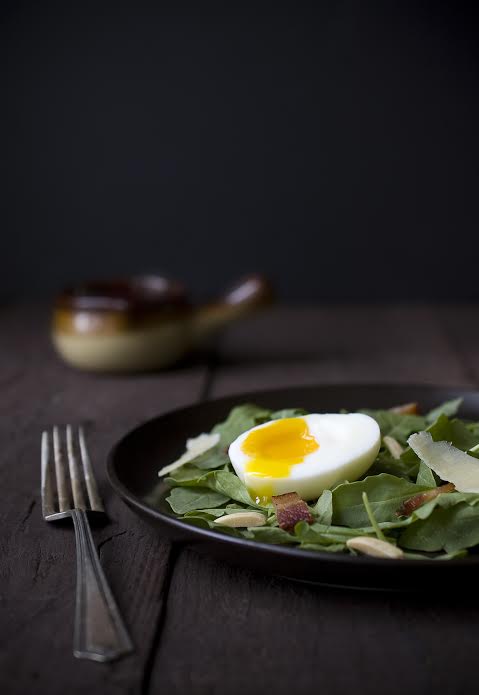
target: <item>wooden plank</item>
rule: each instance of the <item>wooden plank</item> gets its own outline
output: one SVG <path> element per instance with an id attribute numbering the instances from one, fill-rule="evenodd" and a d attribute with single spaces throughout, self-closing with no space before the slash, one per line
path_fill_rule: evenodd
<path id="1" fill-rule="evenodd" d="M 221 371 L 214 383 L 212 394 L 216 395 L 283 386 L 322 383 L 365 383 L 379 382 L 402 383 L 437 383 L 455 385 L 468 385 L 471 377 L 450 342 L 445 339 L 443 328 L 435 312 L 426 306 L 360 306 L 338 306 L 301 309 L 281 308 L 231 327 L 220 345 Z"/>
<path id="2" fill-rule="evenodd" d="M 466 659 L 471 659 L 472 634 L 458 635 L 471 611 L 466 605 L 424 611 L 424 606 L 413 604 L 403 617 L 402 599 L 366 598 L 361 594 L 327 592 L 230 568 L 187 552 L 181 553 L 173 573 L 166 617 L 163 608 L 171 549 L 108 494 L 107 503 L 115 523 L 95 532 L 105 567 L 138 645 L 137 655 L 115 665 L 105 666 L 76 661 L 70 656 L 74 589 L 73 536 L 70 528 L 48 529 L 40 518 L 37 489 L 39 431 L 55 421 L 90 420 L 89 440 L 95 460 L 100 462 L 115 439 L 140 420 L 198 398 L 205 386 L 205 370 L 200 367 L 184 367 L 157 377 L 116 378 L 81 375 L 59 365 L 48 345 L 45 312 L 20 311 L 3 315 L 0 349 L 0 435 L 2 443 L 0 482 L 9 493 L 0 509 L 2 554 L 1 575 L 3 604 L 1 661 L 2 693 L 81 691 L 92 689 L 106 693 L 147 692 L 232 692 L 270 684 L 279 693 L 294 688 L 303 693 L 316 684 L 334 693 L 364 681 L 373 693 L 386 689 L 386 670 L 374 671 L 370 656 L 371 646 L 380 643 L 378 654 L 385 663 L 395 663 L 397 653 L 406 664 L 419 656 L 429 664 L 412 685 L 402 674 L 388 686 L 389 691 L 425 692 L 430 684 L 462 691 L 467 683 Z M 322 309 L 278 310 L 231 328 L 222 341 L 218 370 L 211 384 L 211 395 L 290 384 L 343 381 L 414 381 L 468 384 L 475 379 L 474 361 L 479 341 L 471 328 L 464 345 L 462 325 L 453 311 L 447 320 L 427 307 L 362 308 L 328 307 Z M 448 682 L 441 642 L 426 625 L 458 634 L 450 661 L 459 676 Z M 278 633 L 276 615 L 296 615 L 288 631 Z M 246 643 L 242 634 L 253 629 L 253 641 Z M 301 651 L 291 644 L 309 644 Z M 344 654 L 351 669 L 345 673 Z"/>
<path id="3" fill-rule="evenodd" d="M 150 692 L 164 692 L 175 695 L 191 692 L 197 695 L 270 692 L 276 695 L 309 695 L 314 692 L 342 695 L 349 692 L 373 695 L 420 695 L 433 692 L 456 693 L 470 692 L 476 679 L 472 666 L 476 658 L 478 606 L 458 596 L 413 596 L 326 589 L 251 573 L 185 551 L 175 566 L 165 624 Z"/>
<path id="4" fill-rule="evenodd" d="M 461 360 L 466 376 L 474 385 L 479 386 L 479 306 L 472 304 L 448 305 L 435 307 L 435 312 L 443 328 L 444 335 L 457 359 Z"/>
<path id="5" fill-rule="evenodd" d="M 0 666 L 2 693 L 99 693 L 140 693 L 164 603 L 170 557 L 170 545 L 131 513 L 109 490 L 106 483 L 105 456 L 116 440 L 135 424 L 158 413 L 195 401 L 202 395 L 207 371 L 201 366 L 182 367 L 162 374 L 131 377 L 95 376 L 75 372 L 60 363 L 49 345 L 47 315 L 43 309 L 14 308 L 0 313 L 0 436 L 2 455 L 0 459 L 0 485 L 3 492 L 0 516 L 2 628 Z M 73 659 L 72 652 L 75 570 L 75 548 L 72 528 L 47 525 L 41 517 L 39 494 L 39 446 L 41 430 L 53 423 L 88 421 L 88 439 L 95 468 L 111 520 L 106 526 L 94 530 L 103 565 L 132 634 L 137 649 L 134 655 L 111 666 Z"/>
<path id="6" fill-rule="evenodd" d="M 323 692 L 330 694 L 349 692 L 420 694 L 439 687 L 446 692 L 464 692 L 471 683 L 468 659 L 473 663 L 475 651 L 475 626 L 479 612 L 466 601 L 451 599 L 445 603 L 421 598 L 331 590 L 304 585 L 235 569 L 184 550 L 175 566 L 165 623 L 151 681 L 151 691 L 209 693 L 270 691 L 277 694 Z M 445 334 L 443 324 L 435 312 L 427 307 L 375 307 L 327 307 L 319 309 L 279 309 L 231 328 L 220 345 L 220 357 L 210 392 L 215 396 L 255 389 L 298 384 L 369 381 L 462 384 L 472 383 L 458 351 Z"/>

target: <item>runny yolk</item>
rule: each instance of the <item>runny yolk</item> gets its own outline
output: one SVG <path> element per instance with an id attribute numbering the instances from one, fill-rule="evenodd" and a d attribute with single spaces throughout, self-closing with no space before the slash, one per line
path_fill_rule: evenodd
<path id="1" fill-rule="evenodd" d="M 311 434 L 306 421 L 302 418 L 286 418 L 272 422 L 267 426 L 253 431 L 247 436 L 240 448 L 250 459 L 246 465 L 245 470 L 256 478 L 281 478 L 288 477 L 293 466 L 302 462 L 306 456 L 319 448 L 319 444 Z M 258 485 L 253 492 L 263 498 L 270 497 L 271 493 L 267 484 L 258 481 Z"/>

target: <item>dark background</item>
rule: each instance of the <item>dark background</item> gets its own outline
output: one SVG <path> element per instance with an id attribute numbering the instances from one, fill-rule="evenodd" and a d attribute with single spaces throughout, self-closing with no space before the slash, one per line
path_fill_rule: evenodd
<path id="1" fill-rule="evenodd" d="M 253 5 L 225 3 L 216 7 L 202 3 L 48 3 L 43 0 L 2 5 L 3 105 L 0 295 L 39 294 L 90 276 L 158 270 L 185 280 L 197 295 L 207 295 L 249 270 L 265 270 L 274 279 L 282 298 L 290 301 L 420 299 L 479 299 L 478 123 L 479 117 L 477 17 L 472 3 L 410 2 L 330 2 Z"/>

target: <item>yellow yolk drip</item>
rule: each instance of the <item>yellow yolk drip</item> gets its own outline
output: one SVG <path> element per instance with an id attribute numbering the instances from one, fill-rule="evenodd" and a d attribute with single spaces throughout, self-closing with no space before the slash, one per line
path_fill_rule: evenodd
<path id="1" fill-rule="evenodd" d="M 246 437 L 240 449 L 250 458 L 244 469 L 256 478 L 280 478 L 289 477 L 292 466 L 302 462 L 307 455 L 317 450 L 319 446 L 315 438 L 311 435 L 306 421 L 302 418 L 286 418 L 272 422 L 267 426 L 253 431 Z M 258 481 L 258 485 L 253 492 L 253 497 L 259 495 L 262 500 L 270 497 L 272 493 L 272 486 Z"/>

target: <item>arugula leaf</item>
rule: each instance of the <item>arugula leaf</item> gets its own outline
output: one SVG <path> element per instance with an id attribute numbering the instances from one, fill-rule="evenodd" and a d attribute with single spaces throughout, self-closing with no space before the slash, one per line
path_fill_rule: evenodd
<path id="1" fill-rule="evenodd" d="M 444 550 L 449 553 L 472 547 L 479 543 L 479 505 L 472 506 L 463 502 L 447 508 L 439 507 L 426 519 L 411 525 L 400 536 L 400 545 L 405 548 L 430 552 Z"/>
<path id="2" fill-rule="evenodd" d="M 185 465 L 171 472 L 165 480 L 169 485 L 190 486 L 194 486 L 201 485 L 202 478 L 206 475 L 205 471 L 186 463 Z"/>
<path id="3" fill-rule="evenodd" d="M 271 411 L 253 404 L 243 404 L 232 409 L 227 418 L 224 422 L 220 423 L 213 428 L 212 433 L 220 433 L 220 439 L 219 445 L 224 451 L 239 435 L 257 425 L 267 421 L 271 418 Z"/>
<path id="4" fill-rule="evenodd" d="M 389 410 L 375 410 L 366 409 L 359 411 L 370 416 L 377 421 L 380 428 L 382 437 L 387 436 L 393 437 L 401 444 L 406 445 L 408 437 L 413 433 L 425 429 L 427 424 L 424 417 L 417 415 L 396 413 Z"/>
<path id="5" fill-rule="evenodd" d="M 305 521 L 301 521 L 296 524 L 294 531 L 295 535 L 303 542 L 314 543 L 328 545 L 328 544 L 341 542 L 345 543 L 347 539 L 359 535 L 358 529 L 352 529 L 344 527 L 332 526 L 328 526 L 317 523 L 309 524 Z"/>
<path id="6" fill-rule="evenodd" d="M 430 411 L 425 417 L 427 423 L 430 424 L 434 423 L 441 415 L 445 415 L 449 417 L 456 415 L 463 401 L 462 397 L 448 401 L 447 401 Z"/>
<path id="7" fill-rule="evenodd" d="M 458 419 L 450 420 L 446 415 L 441 415 L 428 429 L 434 441 L 447 441 L 457 448 L 466 451 L 479 443 L 479 433 L 475 433 L 469 429 L 465 423 Z"/>
<path id="8" fill-rule="evenodd" d="M 479 422 L 471 422 L 466 424 L 466 426 L 473 436 L 479 440 Z"/>
<path id="9" fill-rule="evenodd" d="M 238 477 L 234 473 L 227 471 L 216 471 L 209 474 L 203 479 L 206 485 L 217 492 L 227 496 L 232 499 L 243 504 L 253 507 L 262 506 L 256 504 L 251 498 L 245 486 Z"/>
<path id="10" fill-rule="evenodd" d="M 398 459 L 393 458 L 389 452 L 383 449 L 379 452 L 378 456 L 366 473 L 365 476 L 377 475 L 381 473 L 386 473 L 409 480 L 417 475 L 416 474 L 418 463 L 417 458 L 410 461 L 402 458 L 402 456 Z"/>
<path id="11" fill-rule="evenodd" d="M 288 418 L 298 417 L 306 415 L 307 411 L 303 409 L 299 408 L 288 408 L 286 409 L 279 410 L 271 413 L 270 419 L 273 420 Z"/>
<path id="12" fill-rule="evenodd" d="M 418 485 L 402 478 L 387 474 L 382 474 L 368 477 L 361 481 L 341 485 L 333 491 L 333 523 L 353 527 L 363 527 L 368 525 L 369 519 L 362 500 L 362 493 L 366 492 L 375 517 L 378 522 L 391 521 L 396 519 L 395 513 L 403 501 L 420 492 L 427 490 L 427 487 Z"/>
<path id="13" fill-rule="evenodd" d="M 253 527 L 242 532 L 242 534 L 245 538 L 262 542 L 277 544 L 295 544 L 299 542 L 298 538 L 278 527 L 262 526 L 260 527 Z"/>
<path id="14" fill-rule="evenodd" d="M 192 525 L 207 529 L 214 529 L 216 532 L 235 537 L 241 537 L 241 532 L 236 528 L 216 525 L 212 521 L 200 514 L 191 514 L 191 515 L 180 517 L 186 522 Z"/>
<path id="15" fill-rule="evenodd" d="M 421 461 L 420 463 L 419 470 L 415 484 L 425 486 L 430 488 L 437 487 L 437 483 L 433 472 L 425 463 Z"/>
<path id="16" fill-rule="evenodd" d="M 215 469 L 229 464 L 229 458 L 227 453 L 223 447 L 219 444 L 190 461 L 191 465 L 203 470 Z"/>
<path id="17" fill-rule="evenodd" d="M 375 517 L 372 509 L 366 492 L 364 491 L 362 494 L 362 500 L 368 517 L 372 527 L 376 535 L 379 540 L 386 541 L 385 535 L 382 532 Z"/>
<path id="18" fill-rule="evenodd" d="M 216 507 L 229 501 L 229 497 L 209 489 L 199 487 L 194 489 L 185 487 L 176 487 L 171 490 L 170 494 L 166 499 L 173 511 L 177 514 L 182 515 L 190 511 L 211 507 Z"/>
<path id="19" fill-rule="evenodd" d="M 332 521 L 333 507 L 333 498 L 331 490 L 324 490 L 318 500 L 316 504 L 313 508 L 313 514 L 317 515 L 318 519 L 318 523 L 330 526 Z"/>
<path id="20" fill-rule="evenodd" d="M 271 504 L 265 505 L 257 505 L 251 498 L 245 486 L 239 478 L 232 472 L 224 470 L 217 470 L 203 471 L 190 466 L 186 466 L 175 471 L 165 481 L 176 486 L 173 490 L 179 488 L 208 488 L 228 498 L 245 505 L 256 508 L 270 508 Z M 202 505 L 203 507 L 208 506 L 216 506 L 214 505 Z M 198 505 L 196 509 L 201 508 Z"/>

